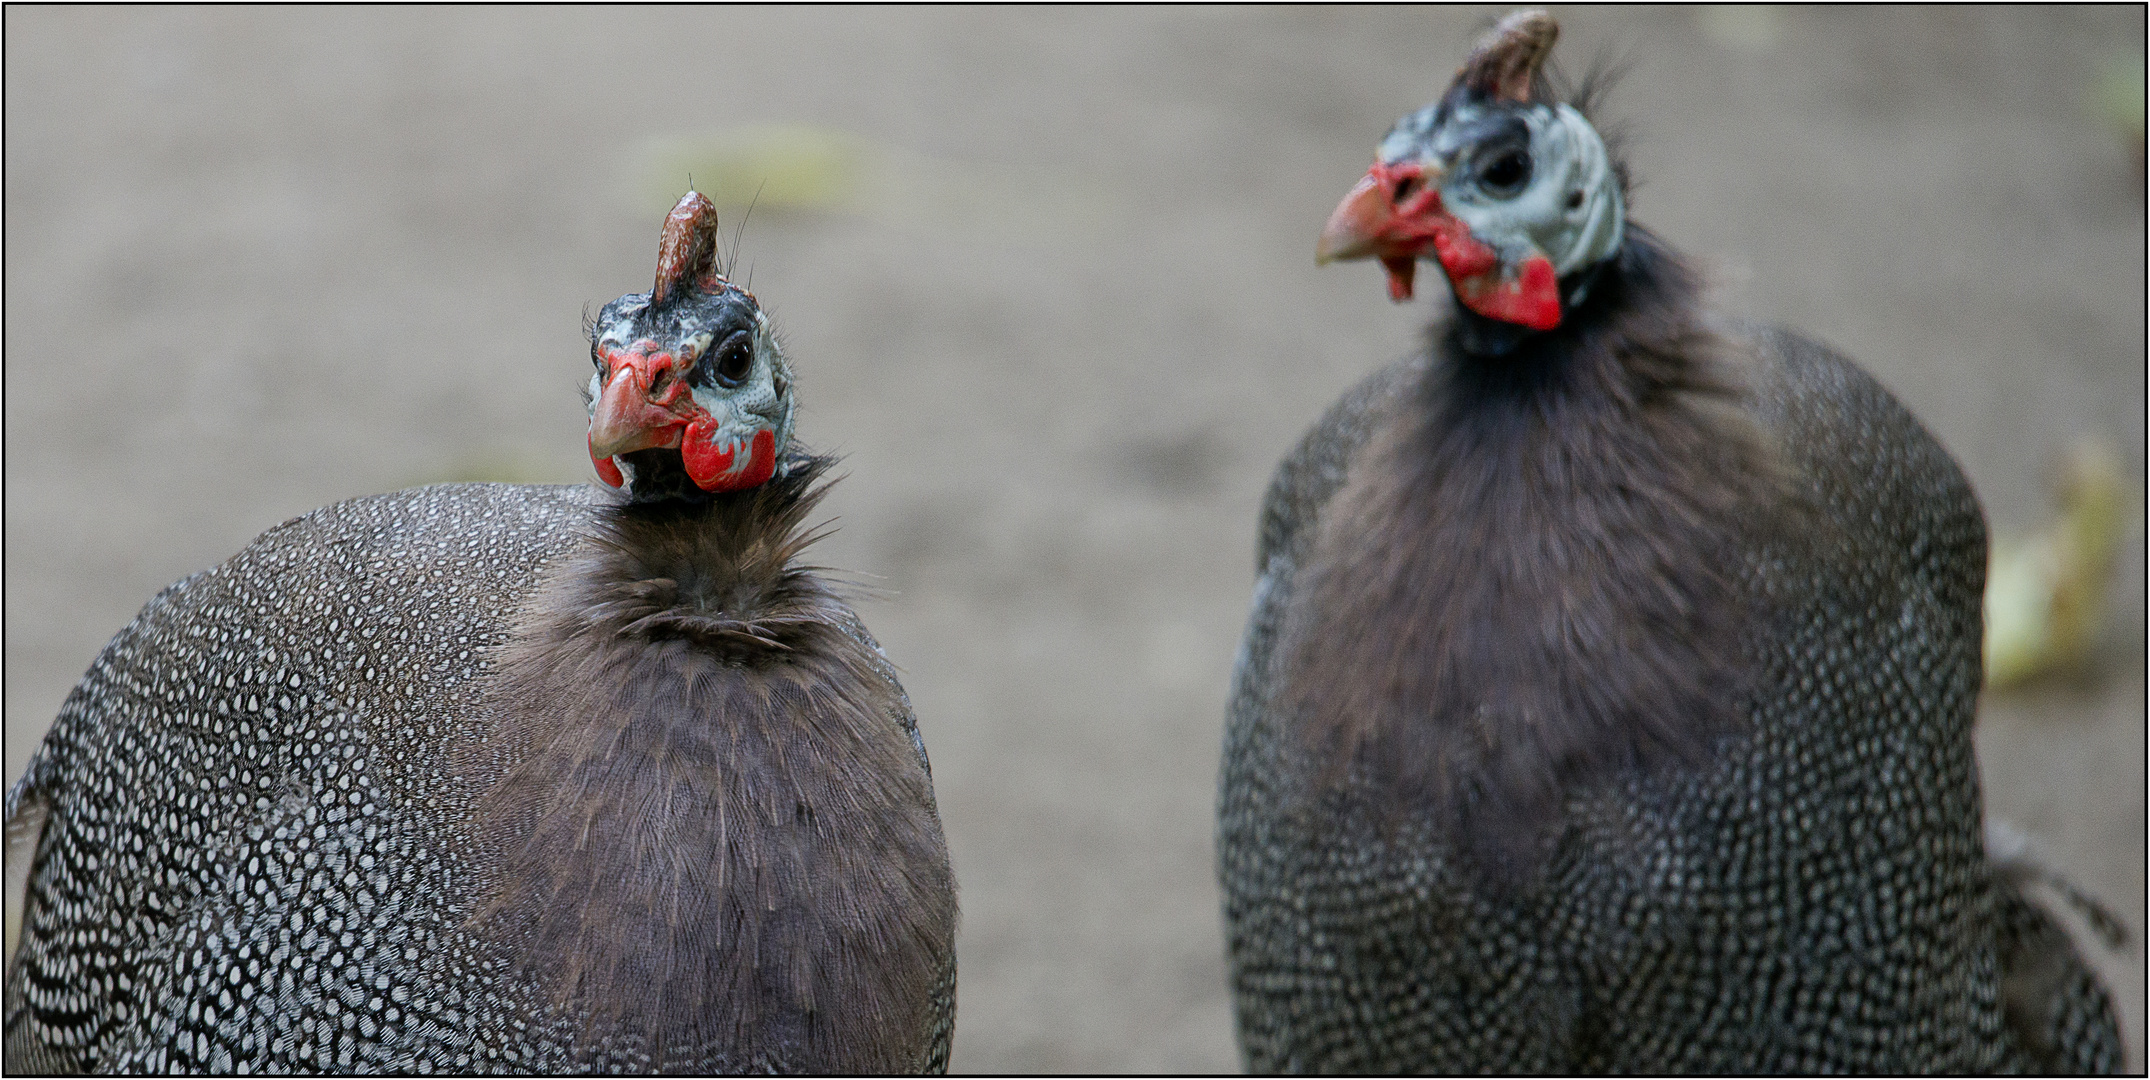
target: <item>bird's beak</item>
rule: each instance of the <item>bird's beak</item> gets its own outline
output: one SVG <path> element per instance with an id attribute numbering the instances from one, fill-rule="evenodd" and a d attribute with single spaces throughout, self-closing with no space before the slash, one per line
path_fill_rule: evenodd
<path id="1" fill-rule="evenodd" d="M 1316 256 L 1317 264 L 1368 257 L 1376 253 L 1379 242 L 1394 214 L 1394 204 L 1375 175 L 1370 173 L 1358 181 L 1330 216 L 1317 243 Z"/>
<path id="2" fill-rule="evenodd" d="M 1416 163 L 1385 164 L 1377 160 L 1331 214 L 1316 246 L 1317 263 L 1373 257 L 1381 260 L 1387 272 L 1391 298 L 1399 302 L 1412 298 L 1417 257 L 1431 245 L 1438 230 L 1458 224 L 1443 211 L 1439 194 L 1441 170 Z"/>
<path id="3" fill-rule="evenodd" d="M 631 349 L 601 352 L 608 368 L 598 400 L 594 402 L 588 436 L 589 452 L 600 476 L 614 487 L 624 482 L 613 456 L 650 448 L 679 447 L 685 427 L 698 412 L 672 353 L 654 350 L 651 343 L 639 343 Z"/>

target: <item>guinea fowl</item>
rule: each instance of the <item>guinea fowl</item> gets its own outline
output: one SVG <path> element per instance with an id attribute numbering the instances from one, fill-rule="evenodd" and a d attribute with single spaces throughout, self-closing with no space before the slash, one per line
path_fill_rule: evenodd
<path id="1" fill-rule="evenodd" d="M 821 534 L 802 525 L 824 493 L 830 461 L 793 446 L 791 370 L 756 299 L 717 273 L 714 207 L 691 191 L 665 221 L 654 290 L 610 302 L 593 321 L 590 454 L 614 493 L 589 486 L 444 485 L 351 500 L 284 523 L 223 564 L 169 587 L 105 648 L 69 699 L 6 805 L 10 833 L 34 844 L 23 933 L 6 982 L 5 1047 L 8 1071 L 945 1071 L 953 1021 L 955 895 L 923 745 L 896 673 L 850 608 L 797 556 Z"/>
<path id="2" fill-rule="evenodd" d="M 1558 28 L 1542 11 L 1511 14 L 1481 40 L 1441 100 L 1398 121 L 1321 236 L 1321 259 L 1379 258 L 1394 299 L 1409 298 L 1418 256 L 1439 261 L 1457 305 L 1425 350 L 1367 379 L 1328 411 L 1275 473 L 1260 522 L 1258 584 L 1229 709 L 1219 796 L 1219 865 L 1240 1047 L 1254 1071 L 2074 1071 L 2118 1068 L 2120 1047 L 2111 1005 L 2054 922 L 1984 848 L 1971 727 L 1978 688 L 1985 525 L 1975 496 L 1951 458 L 1887 392 L 1849 361 L 1794 334 L 1719 320 L 1699 305 L 1695 276 L 1660 239 L 1626 220 L 1625 171 L 1545 66 Z"/>

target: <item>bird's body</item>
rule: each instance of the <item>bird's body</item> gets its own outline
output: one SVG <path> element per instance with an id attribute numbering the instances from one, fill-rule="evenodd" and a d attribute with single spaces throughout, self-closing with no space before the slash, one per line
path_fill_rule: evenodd
<path id="1" fill-rule="evenodd" d="M 1255 600 L 1228 716 L 1219 807 L 1219 864 L 1241 1048 L 1254 1071 L 1930 1071 L 2118 1068 L 2118 1040 L 2108 1001 L 2050 921 L 1987 859 L 1970 729 L 1977 692 L 1985 530 L 1977 499 L 1946 451 L 1881 387 L 1843 357 L 1785 331 L 1726 323 L 1701 308 L 1690 274 L 1648 233 L 1629 225 L 1609 257 L 1546 275 L 1541 308 L 1458 283 L 1459 312 L 1421 354 L 1375 375 L 1334 406 L 1278 469 L 1263 510 Z M 1538 131 L 1519 144 L 1476 109 L 1526 108 L 1551 25 L 1538 14 L 1504 21 L 1440 107 L 1398 124 L 1429 135 L 1424 235 L 1462 227 L 1442 217 L 1472 173 L 1470 140 L 1452 152 L 1456 124 L 1544 152 Z M 1408 296 L 1410 247 L 1384 217 L 1410 215 L 1418 161 L 1385 145 L 1374 171 L 1384 240 L 1354 249 L 1388 261 L 1393 291 Z M 1528 299 L 1545 231 L 1503 253 L 1526 270 L 1473 269 Z M 1460 279 L 1457 234 L 1500 250 L 1500 238 L 1471 223 L 1439 247 L 1452 280 Z"/>
<path id="2" fill-rule="evenodd" d="M 11 1071 L 911 1071 L 945 1069 L 953 1018 L 955 900 L 922 741 L 895 673 L 851 610 L 797 560 L 827 461 L 795 453 L 738 470 L 762 482 L 684 499 L 680 455 L 649 445 L 624 451 L 638 481 L 624 498 L 587 488 L 451 484 L 339 503 L 278 526 L 226 563 L 169 587 L 108 645 L 74 692 L 6 805 L 10 822 L 37 831 L 23 935 L 7 981 L 6 1054 Z M 784 449 L 754 444 L 752 433 L 729 444 L 738 455 Z"/>

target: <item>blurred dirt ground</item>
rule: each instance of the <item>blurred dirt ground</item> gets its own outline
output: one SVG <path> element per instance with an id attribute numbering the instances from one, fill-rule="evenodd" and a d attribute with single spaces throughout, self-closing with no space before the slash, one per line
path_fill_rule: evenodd
<path id="1" fill-rule="evenodd" d="M 89 659 L 158 587 L 230 555 L 261 530 L 322 503 L 445 478 L 584 481 L 581 313 L 649 282 L 658 222 L 682 184 L 664 147 L 772 123 L 835 135 L 841 194 L 757 209 L 741 254 L 800 371 L 802 438 L 848 456 L 822 561 L 876 576 L 887 595 L 863 608 L 917 701 L 963 895 L 958 1070 L 1234 1070 L 1211 856 L 1211 806 L 1227 676 L 1249 596 L 1256 505 L 1273 462 L 1343 387 L 1413 345 L 1439 300 L 1392 307 L 1372 266 L 1314 267 L 1313 237 L 1389 122 L 1437 95 L 1492 9 L 458 9 L 10 9 L 5 12 L 5 770 L 13 778 Z M 1958 454 L 1999 530 L 2028 529 L 2048 514 L 2043 468 L 2076 432 L 2112 439 L 2140 496 L 2145 429 L 2145 231 L 2140 136 L 2123 134 L 2095 89 L 2142 70 L 2143 9 L 1581 9 L 1562 14 L 1571 69 L 1603 49 L 1632 62 L 1605 114 L 1627 123 L 1637 217 L 1710 265 L 1730 307 L 1805 330 L 1859 358 Z M 2131 509 L 2109 640 L 2094 672 L 1987 702 L 1980 732 L 1990 810 L 2033 834 L 2077 881 L 2120 911 L 2134 942 L 2097 960 L 2119 991 L 2137 1069 L 2144 1015 L 2144 550 L 2140 501 Z M 726 222 L 754 193 L 714 175 Z"/>

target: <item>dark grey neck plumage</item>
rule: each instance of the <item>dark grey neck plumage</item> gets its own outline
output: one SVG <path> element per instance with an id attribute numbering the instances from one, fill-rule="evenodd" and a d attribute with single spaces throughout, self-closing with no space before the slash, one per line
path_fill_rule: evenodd
<path id="1" fill-rule="evenodd" d="M 830 460 L 795 456 L 787 472 L 754 489 L 691 500 L 631 501 L 609 508 L 582 555 L 567 561 L 529 607 L 500 663 L 496 726 L 487 740 L 494 775 L 472 816 L 491 883 L 470 924 L 489 939 L 515 943 L 530 977 L 599 1032 L 615 1032 L 672 1055 L 658 1069 L 717 1061 L 738 1070 L 903 1072 L 921 1068 L 936 1054 L 934 1004 L 953 971 L 954 891 L 924 763 L 897 721 L 909 704 L 847 607 L 798 556 L 819 534 L 806 526 Z"/>
<path id="2" fill-rule="evenodd" d="M 1541 865 L 1567 798 L 1624 774 L 1703 760 L 1710 740 L 1738 727 L 1747 660 L 1740 650 L 1752 618 L 1735 556 L 1779 502 L 1772 463 L 1740 413 L 1740 392 L 1719 340 L 1702 326 L 1692 276 L 1646 231 L 1631 228 L 1628 242 L 1557 329 L 1498 341 L 1484 319 L 1466 312 L 1433 334 L 1436 357 L 1407 412 L 1376 439 L 1327 514 L 1303 579 L 1318 601 L 1297 608 L 1281 639 L 1296 727 L 1317 747 L 1327 785 L 1356 775 L 1391 816 L 1420 810 L 1488 883 L 1516 884 Z"/>

